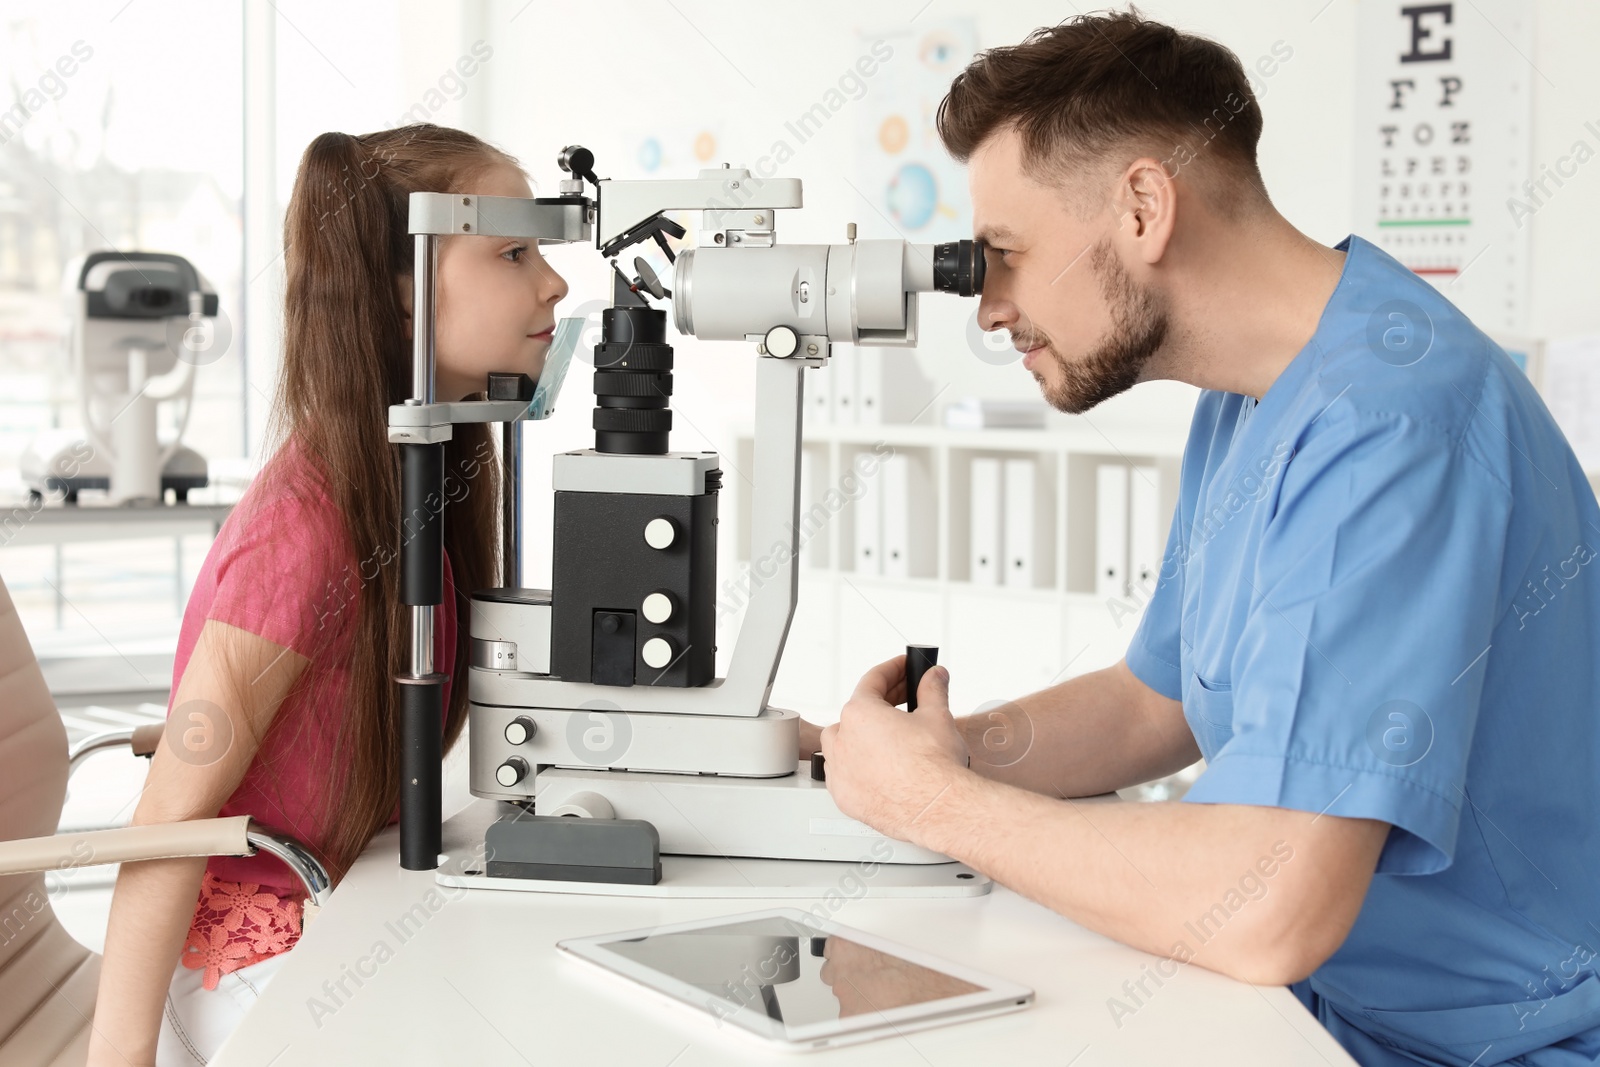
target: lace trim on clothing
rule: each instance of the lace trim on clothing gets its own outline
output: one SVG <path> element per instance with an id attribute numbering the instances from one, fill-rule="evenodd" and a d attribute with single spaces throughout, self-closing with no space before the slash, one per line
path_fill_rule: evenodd
<path id="1" fill-rule="evenodd" d="M 181 960 L 186 969 L 205 969 L 201 986 L 213 991 L 223 975 L 288 951 L 298 941 L 302 927 L 302 901 L 280 898 L 276 893 L 257 884 L 222 881 L 206 869 Z"/>

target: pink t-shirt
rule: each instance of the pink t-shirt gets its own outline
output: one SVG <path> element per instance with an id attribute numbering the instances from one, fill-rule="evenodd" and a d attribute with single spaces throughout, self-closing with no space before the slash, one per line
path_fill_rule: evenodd
<path id="1" fill-rule="evenodd" d="M 309 659 L 304 675 L 281 705 L 242 782 L 219 810 L 219 816 L 247 815 L 272 830 L 288 833 L 322 855 L 327 837 L 322 815 L 324 794 L 340 780 L 340 761 L 335 750 L 343 715 L 370 712 L 348 707 L 349 672 L 362 574 L 371 577 L 379 566 L 398 567 L 398 549 L 392 544 L 353 550 L 340 514 L 322 488 L 321 477 L 291 441 L 266 466 L 223 525 L 203 565 L 186 607 L 175 658 L 173 697 L 205 623 L 210 618 L 250 632 Z M 222 881 L 259 884 L 264 891 L 299 897 L 299 882 L 281 861 L 262 852 L 254 857 L 220 857 L 209 860 L 206 870 Z M 444 602 L 436 612 L 435 665 L 445 673 L 453 668 L 456 643 L 456 593 L 447 554 L 444 563 Z M 445 708 L 449 706 L 450 685 L 444 685 Z"/>

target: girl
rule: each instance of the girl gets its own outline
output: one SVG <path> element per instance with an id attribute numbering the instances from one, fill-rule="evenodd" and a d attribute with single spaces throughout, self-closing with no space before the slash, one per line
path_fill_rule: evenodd
<path id="1" fill-rule="evenodd" d="M 392 679 L 407 667 L 409 618 L 398 596 L 399 478 L 397 454 L 387 440 L 387 407 L 409 397 L 413 243 L 407 232 L 408 196 L 413 190 L 529 197 L 529 184 L 514 159 L 467 133 L 423 123 L 359 137 L 329 132 L 312 141 L 301 162 L 285 220 L 286 291 L 282 369 L 273 416 L 279 448 L 224 525 L 201 570 L 181 627 L 167 731 L 132 819 L 136 825 L 243 814 L 307 843 L 338 881 L 375 832 L 398 818 L 398 735 Z M 204 1064 L 229 1034 L 300 935 L 300 889 L 285 865 L 264 854 L 249 858 L 177 859 L 127 864 L 120 873 L 111 907 L 89 1064 Z M 453 401 L 484 390 L 489 371 L 541 372 L 565 284 L 529 241 L 476 235 L 441 237 L 436 278 L 436 398 Z M 487 426 L 457 426 L 446 456 L 445 601 L 437 613 L 435 661 L 458 682 L 445 690 L 444 746 L 452 748 L 465 722 L 466 642 L 455 626 L 470 591 L 497 584 L 499 465 Z"/>

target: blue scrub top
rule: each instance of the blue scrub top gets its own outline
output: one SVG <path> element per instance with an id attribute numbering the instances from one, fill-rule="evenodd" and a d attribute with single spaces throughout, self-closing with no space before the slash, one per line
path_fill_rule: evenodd
<path id="1" fill-rule="evenodd" d="M 1361 911 L 1345 944 L 1294 992 L 1363 1064 L 1540 1064 L 1591 1064 L 1600 1054 L 1600 506 L 1572 450 L 1524 373 L 1446 299 L 1374 245 L 1351 236 L 1341 278 L 1311 339 L 1260 399 L 1207 390 L 1199 398 L 1182 463 L 1180 497 L 1160 578 L 1125 659 L 1133 673 L 1157 692 L 1179 700 L 1208 765 L 1185 801 L 1277 806 L 1393 824 Z"/>

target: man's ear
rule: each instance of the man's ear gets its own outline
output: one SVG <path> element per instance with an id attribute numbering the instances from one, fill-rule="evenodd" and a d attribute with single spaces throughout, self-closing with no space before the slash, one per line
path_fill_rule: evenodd
<path id="1" fill-rule="evenodd" d="M 1151 157 L 1141 157 L 1130 164 L 1119 176 L 1113 202 L 1118 217 L 1117 240 L 1131 257 L 1151 265 L 1161 260 L 1174 232 L 1178 206 L 1178 190 L 1175 178 L 1161 162 Z"/>
<path id="2" fill-rule="evenodd" d="M 410 341 L 413 336 L 412 323 L 413 325 L 414 289 L 413 278 L 409 275 L 396 275 L 396 289 L 399 303 L 403 313 L 405 338 Z"/>

